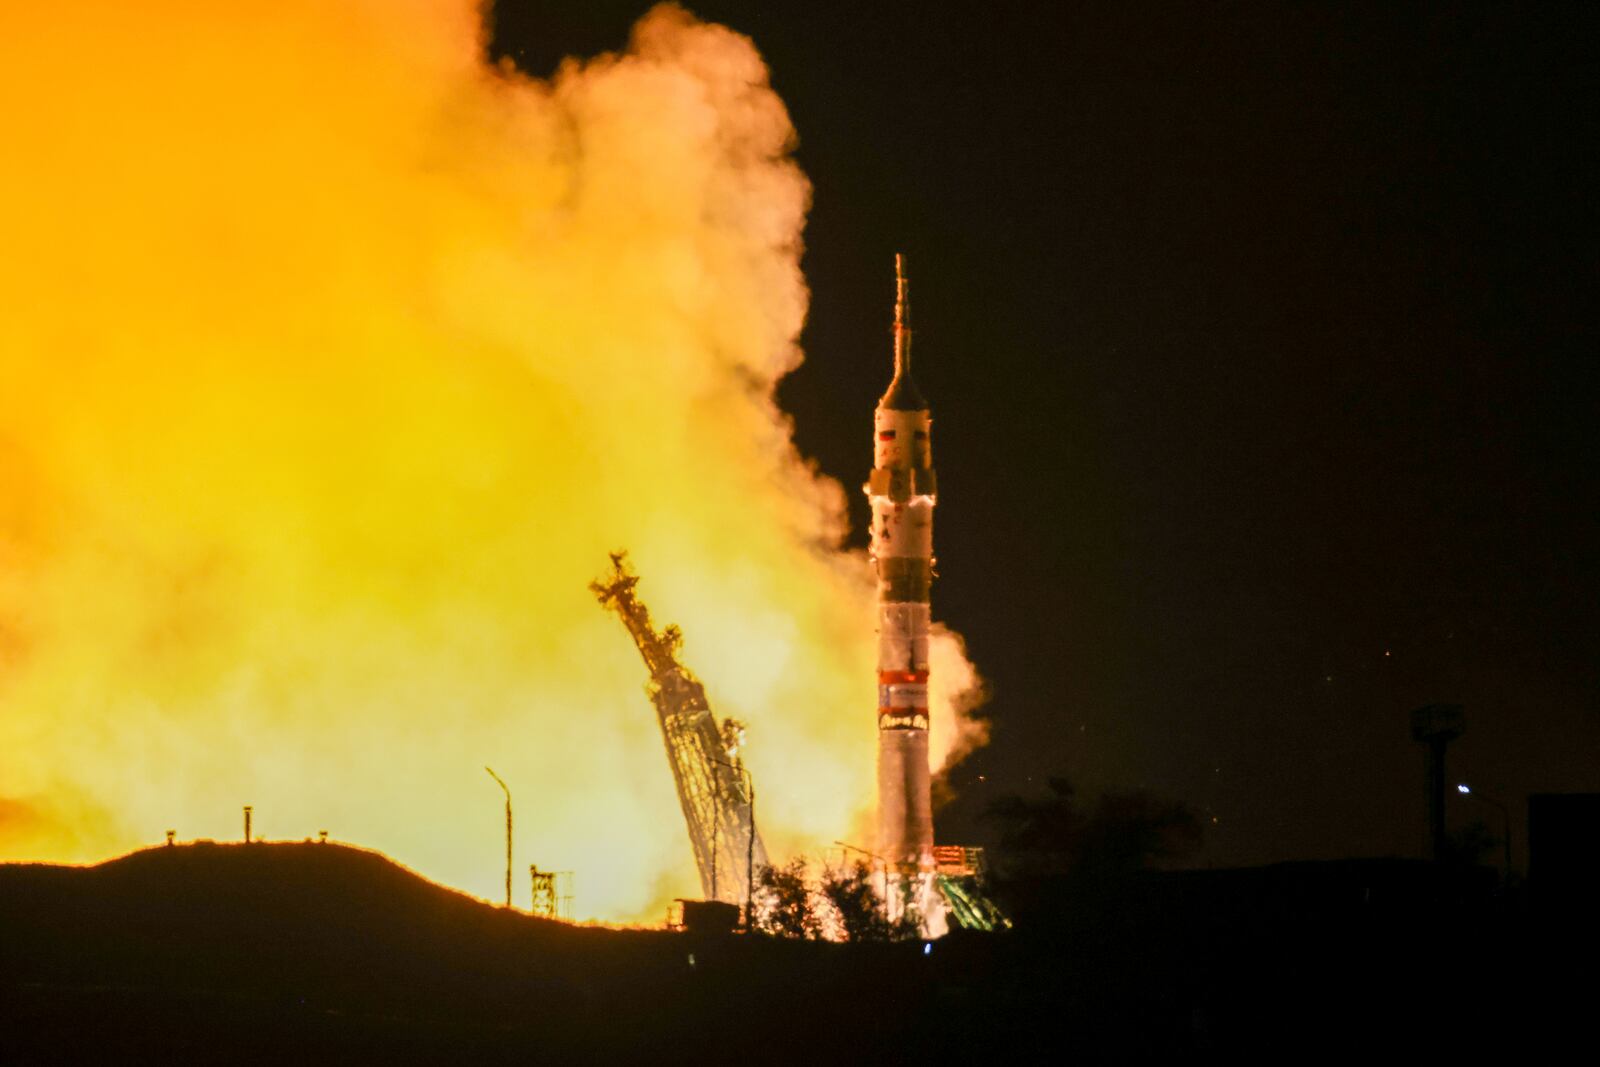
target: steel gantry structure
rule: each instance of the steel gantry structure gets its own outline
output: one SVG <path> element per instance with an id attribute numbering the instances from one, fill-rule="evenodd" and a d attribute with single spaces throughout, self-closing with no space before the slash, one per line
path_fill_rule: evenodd
<path id="1" fill-rule="evenodd" d="M 656 631 L 645 604 L 635 595 L 639 578 L 629 570 L 625 553 L 613 553 L 611 574 L 589 586 L 603 607 L 617 613 L 637 647 L 651 676 L 646 690 L 655 708 L 705 897 L 745 905 L 753 887 L 754 872 L 769 862 L 754 821 L 753 784 L 738 754 L 743 726 L 731 718 L 719 724 L 709 707 L 702 684 L 677 658 L 683 634 L 675 624 Z"/>

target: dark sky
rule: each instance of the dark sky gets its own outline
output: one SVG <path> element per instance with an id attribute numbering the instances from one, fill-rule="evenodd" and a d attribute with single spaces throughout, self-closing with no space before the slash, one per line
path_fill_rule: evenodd
<path id="1" fill-rule="evenodd" d="M 1588 367 L 1599 351 L 1595 243 L 1596 9 L 1367 3 L 827 4 L 715 2 L 688 6 L 755 39 L 800 133 L 799 160 L 816 187 L 804 265 L 813 296 L 804 365 L 780 390 L 804 451 L 851 488 L 870 466 L 870 412 L 888 376 L 893 251 L 907 251 L 912 265 L 919 382 L 934 408 L 940 488 L 935 614 L 963 632 L 992 689 L 993 743 L 955 773 L 961 800 L 941 817 L 941 840 L 984 839 L 993 829 L 971 817 L 988 798 L 1064 774 L 1086 791 L 1142 787 L 1188 802 L 1214 821 L 1200 862 L 1220 865 L 1353 855 L 1418 854 L 1423 847 L 1422 750 L 1408 738 L 1407 711 L 1434 700 L 1465 704 L 1468 734 L 1451 749 L 1452 774 L 1521 809 L 1527 792 L 1600 789 L 1596 400 Z M 494 49 L 542 75 L 561 57 L 620 48 L 643 3 L 499 0 Z M 1495 811 L 1452 796 L 1451 821 L 1500 823 Z"/>

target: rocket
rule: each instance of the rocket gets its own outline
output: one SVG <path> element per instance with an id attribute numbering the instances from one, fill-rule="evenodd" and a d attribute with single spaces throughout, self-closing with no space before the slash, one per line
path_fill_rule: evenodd
<path id="1" fill-rule="evenodd" d="M 933 575 L 932 522 L 937 491 L 931 453 L 931 415 L 912 378 L 908 288 L 904 256 L 896 255 L 897 296 L 894 323 L 895 376 L 874 411 L 874 466 L 865 488 L 872 510 L 870 550 L 877 577 L 878 647 L 878 853 L 886 861 L 904 873 L 931 869 L 933 845 L 928 738 L 930 588 Z"/>

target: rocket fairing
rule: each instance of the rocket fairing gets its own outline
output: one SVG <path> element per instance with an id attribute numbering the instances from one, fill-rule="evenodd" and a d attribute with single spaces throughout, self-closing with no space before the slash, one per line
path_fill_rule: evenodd
<path id="1" fill-rule="evenodd" d="M 895 375 L 874 413 L 874 467 L 865 488 L 872 507 L 871 554 L 878 580 L 878 851 L 885 860 L 906 871 L 932 868 L 933 833 L 928 746 L 929 592 L 933 575 L 932 522 L 937 487 L 931 457 L 931 415 L 912 379 L 908 287 L 903 256 L 896 255 Z"/>

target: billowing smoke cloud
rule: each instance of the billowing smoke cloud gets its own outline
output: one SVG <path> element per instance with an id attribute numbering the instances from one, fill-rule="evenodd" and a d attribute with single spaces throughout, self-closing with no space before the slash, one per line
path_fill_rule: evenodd
<path id="1" fill-rule="evenodd" d="M 498 893 L 499 792 L 481 769 L 490 762 L 515 791 L 519 862 L 575 871 L 579 912 L 609 918 L 653 916 L 664 898 L 697 886 L 640 663 L 622 628 L 586 592 L 614 547 L 630 548 L 657 618 L 683 624 L 686 656 L 722 714 L 746 719 L 763 823 L 775 852 L 815 848 L 859 829 L 873 792 L 871 583 L 864 558 L 841 550 L 844 495 L 798 457 L 772 389 L 794 365 L 807 294 L 797 263 L 808 185 L 788 155 L 794 132 L 750 41 L 665 6 L 645 17 L 625 54 L 569 63 L 548 83 L 487 65 L 474 0 L 88 0 L 8 4 L 0 20 L 0 234 L 0 857 L 92 860 L 162 835 L 234 837 L 244 802 L 267 837 L 332 836 L 380 848 L 430 876 L 488 897 Z M 974 678 L 953 634 L 940 637 L 935 748 L 959 743 L 953 709 Z"/>

